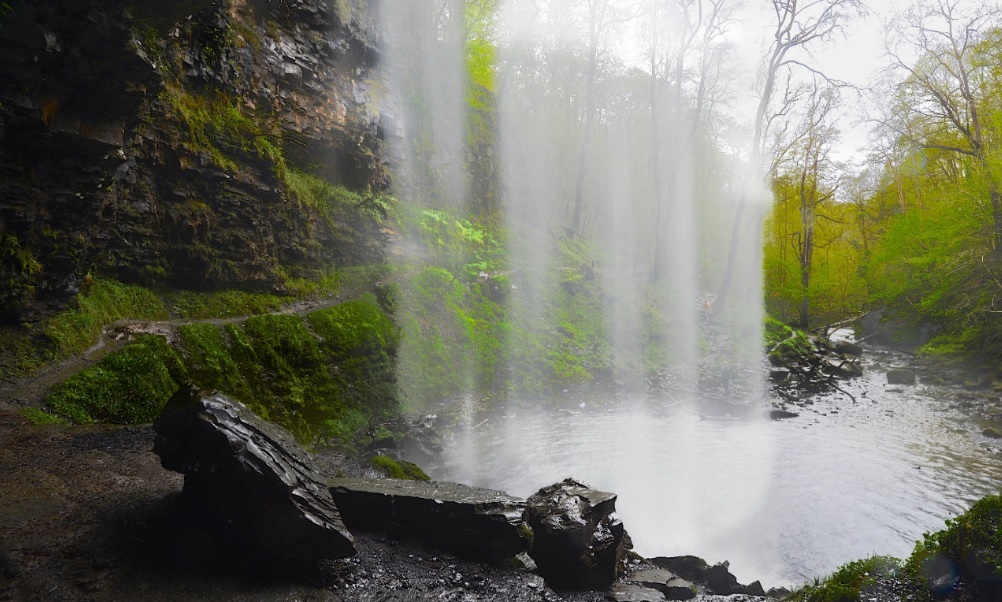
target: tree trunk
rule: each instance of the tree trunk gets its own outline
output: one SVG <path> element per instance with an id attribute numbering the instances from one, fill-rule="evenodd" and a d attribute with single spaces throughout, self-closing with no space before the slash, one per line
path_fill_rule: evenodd
<path id="1" fill-rule="evenodd" d="M 1002 196 L 996 183 L 992 181 L 989 186 L 989 194 L 991 202 L 993 215 L 993 231 L 992 229 L 993 238 L 992 242 L 993 246 L 993 254 L 996 259 L 1002 258 Z"/>

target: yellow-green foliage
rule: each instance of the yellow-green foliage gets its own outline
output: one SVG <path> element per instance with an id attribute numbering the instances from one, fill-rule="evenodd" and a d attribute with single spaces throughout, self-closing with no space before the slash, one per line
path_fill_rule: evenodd
<path id="1" fill-rule="evenodd" d="M 56 343 L 56 357 L 63 357 L 83 351 L 98 341 L 103 326 L 116 321 L 125 319 L 146 320 L 164 320 L 170 317 L 160 299 L 150 290 L 140 286 L 123 284 L 114 280 L 96 278 L 87 290 L 76 296 L 75 308 L 61 312 L 45 322 L 42 327 L 44 334 Z M 90 282 L 89 276 L 84 282 Z"/>
<path id="2" fill-rule="evenodd" d="M 406 461 L 398 461 L 387 456 L 379 455 L 371 458 L 370 463 L 390 478 L 407 480 L 424 481 L 431 481 L 430 477 L 417 465 Z"/>
<path id="3" fill-rule="evenodd" d="M 45 405 L 55 413 L 77 423 L 101 422 L 118 423 L 151 423 L 159 414 L 163 406 L 188 375 L 179 356 L 166 342 L 163 337 L 144 335 L 131 344 L 103 358 L 98 364 L 75 375 L 56 386 L 45 398 Z"/>

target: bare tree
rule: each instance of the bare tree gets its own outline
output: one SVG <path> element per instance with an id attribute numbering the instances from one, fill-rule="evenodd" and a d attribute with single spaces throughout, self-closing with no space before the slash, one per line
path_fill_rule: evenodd
<path id="1" fill-rule="evenodd" d="M 767 126 L 771 123 L 770 108 L 774 104 L 777 83 L 782 73 L 797 70 L 803 70 L 823 79 L 828 79 L 801 56 L 813 47 L 842 35 L 846 26 L 852 18 L 865 14 L 865 6 L 861 0 L 772 0 L 775 22 L 770 49 L 764 60 L 762 86 L 756 111 L 746 184 L 742 187 L 733 224 L 726 267 L 715 305 L 718 310 L 726 304 L 736 265 L 741 228 L 752 178 L 762 178 L 763 172 Z"/>
<path id="2" fill-rule="evenodd" d="M 892 128 L 911 148 L 944 151 L 971 158 L 988 180 L 988 193 L 992 212 L 991 245 L 997 258 L 1002 254 L 1002 193 L 998 176 L 989 169 L 988 158 L 992 142 L 986 132 L 985 114 L 991 110 L 988 103 L 999 104 L 999 91 L 988 86 L 1002 59 L 998 29 L 1002 9 L 995 3 L 975 4 L 972 10 L 963 10 L 961 0 L 923 0 L 898 17 L 889 33 L 888 52 L 893 62 L 893 68 L 904 75 L 897 87 L 899 98 L 894 117 L 884 121 L 884 126 Z M 917 61 L 909 57 L 918 54 Z"/>
<path id="3" fill-rule="evenodd" d="M 579 152 L 577 177 L 572 208 L 572 228 L 576 233 L 581 233 L 584 199 L 585 174 L 587 170 L 587 160 L 596 123 L 596 95 L 595 88 L 598 75 L 599 56 L 616 25 L 629 18 L 628 14 L 624 13 L 616 0 L 584 0 L 586 7 L 587 29 L 587 66 L 585 86 L 585 96 L 584 133 Z"/>
<path id="4" fill-rule="evenodd" d="M 724 74 L 724 36 L 732 20 L 736 3 L 732 0 L 650 0 L 645 7 L 649 34 L 647 56 L 650 74 L 651 156 L 655 211 L 654 277 L 659 278 L 663 269 L 661 264 L 666 256 L 667 221 L 670 217 L 667 196 L 678 176 L 678 155 L 692 149 L 700 124 L 709 122 L 714 107 L 727 92 L 729 81 Z M 660 133 L 665 115 L 670 119 L 670 143 L 666 144 Z M 667 86 L 667 109 L 662 101 Z M 670 154 L 666 161 L 663 155 L 667 145 Z"/>

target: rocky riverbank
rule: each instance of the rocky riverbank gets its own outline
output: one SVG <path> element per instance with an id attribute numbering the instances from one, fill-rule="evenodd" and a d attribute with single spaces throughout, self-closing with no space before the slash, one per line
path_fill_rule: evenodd
<path id="1" fill-rule="evenodd" d="M 140 599 L 152 601 L 193 600 L 348 600 L 360 602 L 422 600 L 596 601 L 605 599 L 605 592 L 555 593 L 535 572 L 513 566 L 497 566 L 464 560 L 408 541 L 398 541 L 381 534 L 355 533 L 356 557 L 289 569 L 247 555 L 218 536 L 214 528 L 188 516 L 180 502 L 183 476 L 163 469 L 152 451 L 154 434 L 150 427 L 62 426 L 33 426 L 9 407 L 0 407 L 0 564 L 0 600 L 101 600 Z M 371 468 L 344 456 L 321 457 L 323 468 L 347 475 L 374 476 Z M 758 599 L 735 595 L 733 601 Z M 634 568 L 657 568 L 636 562 Z M 720 597 L 702 596 L 696 599 L 716 600 Z"/>

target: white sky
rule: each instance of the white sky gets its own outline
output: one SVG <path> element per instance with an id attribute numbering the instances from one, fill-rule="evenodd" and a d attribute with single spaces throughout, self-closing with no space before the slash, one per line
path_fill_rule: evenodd
<path id="1" fill-rule="evenodd" d="M 835 40 L 825 46 L 812 47 L 812 59 L 802 55 L 797 58 L 810 64 L 832 78 L 860 86 L 867 86 L 887 64 L 883 43 L 885 24 L 894 14 L 910 6 L 914 0 L 865 0 L 869 14 L 865 18 L 855 20 L 847 27 L 845 38 Z M 738 45 L 738 56 L 744 60 L 741 71 L 751 74 L 756 72 L 761 58 L 767 50 L 775 18 L 771 0 L 746 0 L 740 18 L 741 25 L 733 33 L 734 43 Z M 868 141 L 868 128 L 863 122 L 862 100 L 847 92 L 844 96 L 846 114 L 840 123 L 843 133 L 838 155 L 840 159 L 850 161 L 860 157 Z M 754 82 L 750 81 L 747 86 L 741 86 L 739 94 L 748 94 L 736 103 L 741 104 L 747 103 L 753 107 L 757 100 L 754 96 Z"/>
<path id="2" fill-rule="evenodd" d="M 886 24 L 892 17 L 913 5 L 916 0 L 863 0 L 869 12 L 867 17 L 850 22 L 844 39 L 836 40 L 825 47 L 815 47 L 811 64 L 830 77 L 863 87 L 871 83 L 889 63 L 885 56 L 884 43 Z M 735 43 L 740 44 L 739 56 L 745 57 L 744 69 L 754 74 L 760 59 L 766 51 L 775 17 L 771 0 L 745 0 L 741 19 L 742 27 L 734 32 Z M 843 95 L 845 116 L 841 119 L 842 139 L 837 155 L 839 159 L 851 162 L 861 162 L 869 137 L 869 128 L 863 121 L 866 98 L 847 93 Z M 958 7 L 971 9 L 989 4 L 998 5 L 999 0 L 960 0 Z M 750 96 L 738 102 L 754 104 L 757 99 Z M 754 95 L 754 88 L 750 87 L 742 90 Z"/>

